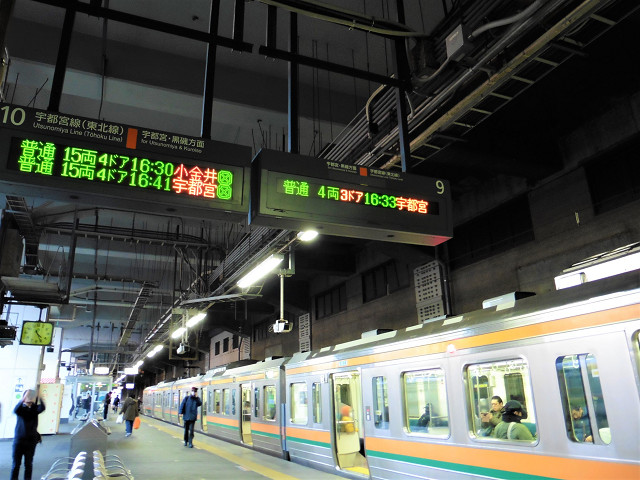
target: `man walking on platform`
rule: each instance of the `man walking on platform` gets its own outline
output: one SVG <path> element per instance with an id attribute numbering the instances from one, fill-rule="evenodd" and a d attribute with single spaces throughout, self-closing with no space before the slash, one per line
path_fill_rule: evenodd
<path id="1" fill-rule="evenodd" d="M 189 448 L 193 448 L 194 426 L 197 419 L 197 409 L 202 405 L 202 401 L 198 396 L 198 389 L 194 386 L 191 390 L 191 395 L 185 397 L 182 402 L 178 413 L 183 416 L 184 428 L 184 446 L 188 446 Z"/>

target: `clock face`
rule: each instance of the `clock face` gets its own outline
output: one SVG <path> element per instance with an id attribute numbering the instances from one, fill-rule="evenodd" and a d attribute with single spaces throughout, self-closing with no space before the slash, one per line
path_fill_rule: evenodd
<path id="1" fill-rule="evenodd" d="M 53 331 L 53 323 L 48 322 L 28 321 L 24 321 L 22 327 L 20 341 L 21 344 L 30 345 L 50 345 L 52 341 Z"/>

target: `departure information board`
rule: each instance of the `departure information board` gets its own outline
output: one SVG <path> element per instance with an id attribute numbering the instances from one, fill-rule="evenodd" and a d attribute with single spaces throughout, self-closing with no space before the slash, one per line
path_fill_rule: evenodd
<path id="1" fill-rule="evenodd" d="M 35 189 L 48 197 L 79 201 L 109 207 L 124 207 L 131 210 L 180 213 L 186 216 L 235 220 L 245 220 L 248 209 L 250 148 L 163 132 L 153 131 L 59 114 L 53 114 L 33 109 L 0 104 L 0 153 L 7 160 L 1 163 L 3 189 L 33 195 Z"/>
<path id="2" fill-rule="evenodd" d="M 250 223 L 296 230 L 314 229 L 320 233 L 370 239 L 426 245 L 437 245 L 452 237 L 451 198 L 448 181 L 444 180 L 344 164 L 305 156 L 262 150 L 253 161 Z"/>

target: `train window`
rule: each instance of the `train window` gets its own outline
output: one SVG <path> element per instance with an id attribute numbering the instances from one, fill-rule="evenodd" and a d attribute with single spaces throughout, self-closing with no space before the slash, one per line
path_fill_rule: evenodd
<path id="1" fill-rule="evenodd" d="M 322 414 L 321 407 L 322 403 L 321 394 L 321 383 L 312 383 L 312 404 L 313 422 L 317 424 L 322 423 Z"/>
<path id="2" fill-rule="evenodd" d="M 264 393 L 263 397 L 264 401 L 263 410 L 263 419 L 266 420 L 274 421 L 276 416 L 276 387 L 273 385 L 268 385 L 263 387 L 263 391 Z"/>
<path id="3" fill-rule="evenodd" d="M 222 390 L 223 401 L 222 406 L 224 416 L 225 415 L 230 415 L 230 389 L 226 388 Z"/>
<path id="4" fill-rule="evenodd" d="M 529 367 L 523 359 L 510 360 L 469 365 L 466 370 L 466 380 L 468 391 L 468 397 L 471 403 L 470 430 L 475 437 L 492 437 L 509 440 L 535 441 L 537 433 L 535 412 L 533 408 Z M 505 411 L 508 405 L 509 411 Z"/>
<path id="5" fill-rule="evenodd" d="M 221 412 L 221 398 L 220 391 L 221 390 L 217 389 L 214 392 L 214 413 L 220 414 Z"/>
<path id="6" fill-rule="evenodd" d="M 307 388 L 306 383 L 292 383 L 290 386 L 290 419 L 291 423 L 300 424 L 308 424 L 308 411 Z"/>
<path id="7" fill-rule="evenodd" d="M 372 382 L 373 398 L 374 424 L 377 429 L 389 429 L 389 417 L 388 398 L 386 377 L 378 376 L 380 377 L 373 377 Z"/>
<path id="8" fill-rule="evenodd" d="M 568 438 L 575 442 L 581 442 L 607 444 L 611 443 L 611 436 L 608 424 L 604 400 L 601 387 L 596 359 L 592 354 L 579 354 L 557 358 L 556 365 Z M 594 424 L 597 428 L 593 429 Z"/>
<path id="9" fill-rule="evenodd" d="M 259 403 L 260 405 L 259 398 L 259 393 L 260 391 L 258 387 L 254 387 L 254 416 L 257 417 L 259 416 Z"/>
<path id="10" fill-rule="evenodd" d="M 212 393 L 211 389 L 207 388 L 207 402 L 206 409 L 207 413 L 211 413 L 212 409 Z"/>
<path id="11" fill-rule="evenodd" d="M 236 389 L 232 389 L 231 392 L 231 415 L 235 416 L 236 414 Z"/>
<path id="12" fill-rule="evenodd" d="M 405 416 L 405 429 L 412 433 L 416 433 L 443 436 L 449 436 L 449 422 L 444 373 L 440 368 L 420 371 L 408 372 L 403 374 Z"/>

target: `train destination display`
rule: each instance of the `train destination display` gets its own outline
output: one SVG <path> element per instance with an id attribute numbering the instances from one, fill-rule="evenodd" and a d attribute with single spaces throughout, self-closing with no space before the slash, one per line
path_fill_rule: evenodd
<path id="1" fill-rule="evenodd" d="M 122 207 L 140 211 L 169 212 L 198 217 L 227 219 L 237 221 L 245 219 L 248 209 L 250 148 L 161 132 L 157 132 L 114 124 L 106 124 L 92 120 L 62 116 L 23 107 L 0 107 L 0 152 L 6 160 L 0 167 L 2 175 L 0 181 L 10 183 L 9 191 L 32 195 L 39 191 L 46 197 L 80 200 L 108 207 Z"/>
<path id="2" fill-rule="evenodd" d="M 437 245 L 452 237 L 451 200 L 448 181 L 333 162 L 315 158 L 266 150 L 262 150 L 253 161 L 250 223 L 296 230 L 316 229 L 321 233 L 361 238 L 426 245 Z"/>

